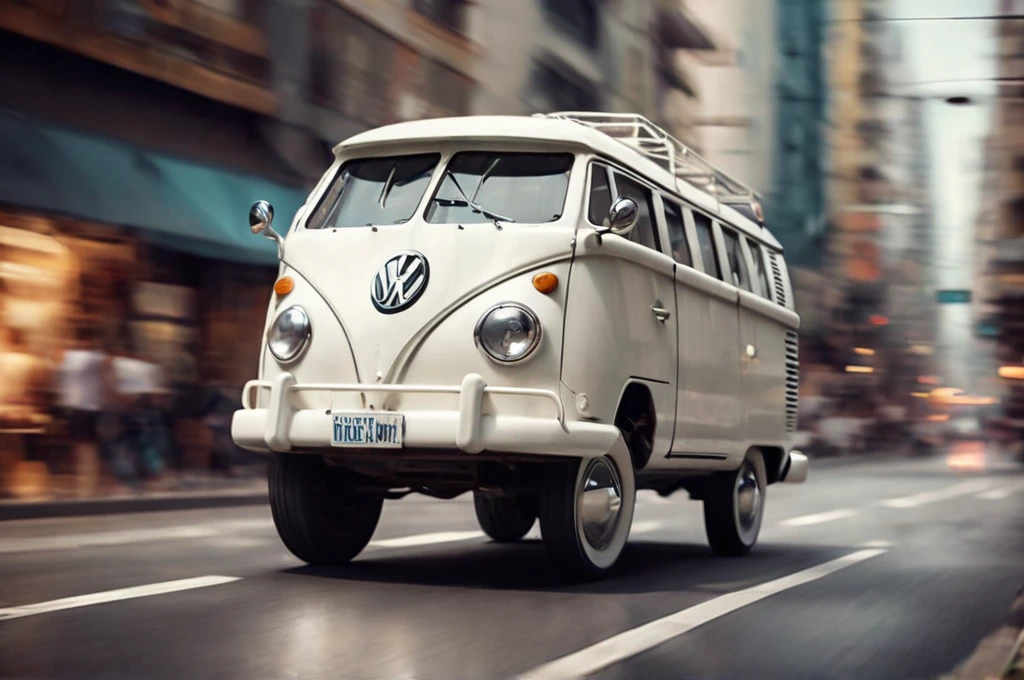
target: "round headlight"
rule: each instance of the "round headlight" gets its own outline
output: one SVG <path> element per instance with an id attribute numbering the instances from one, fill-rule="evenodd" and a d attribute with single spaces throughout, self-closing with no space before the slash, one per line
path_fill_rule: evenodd
<path id="1" fill-rule="evenodd" d="M 539 344 L 541 336 L 541 328 L 538 318 L 529 308 L 513 303 L 503 303 L 488 310 L 480 319 L 475 330 L 475 339 L 478 346 L 489 358 L 499 363 L 506 364 L 521 361 L 529 356 Z"/>
<path id="2" fill-rule="evenodd" d="M 278 361 L 284 363 L 291 362 L 298 358 L 310 340 L 311 334 L 311 327 L 309 319 L 303 308 L 298 306 L 292 306 L 281 312 L 272 325 L 268 335 L 268 348 Z"/>

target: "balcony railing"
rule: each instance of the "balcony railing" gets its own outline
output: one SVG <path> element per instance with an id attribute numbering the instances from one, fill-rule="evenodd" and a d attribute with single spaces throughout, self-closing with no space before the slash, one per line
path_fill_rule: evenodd
<path id="1" fill-rule="evenodd" d="M 0 3 L 0 27 L 132 71 L 232 104 L 268 113 L 273 110 L 273 98 L 268 89 L 269 69 L 266 40 L 263 27 L 268 0 L 66 0 L 63 4 L 40 0 L 15 0 Z"/>

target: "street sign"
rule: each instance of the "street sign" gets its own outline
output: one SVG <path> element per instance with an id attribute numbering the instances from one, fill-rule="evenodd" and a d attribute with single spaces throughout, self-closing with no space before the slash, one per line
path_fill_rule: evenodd
<path id="1" fill-rule="evenodd" d="M 963 304 L 971 302 L 971 290 L 939 290 L 937 293 L 937 302 L 940 304 Z"/>

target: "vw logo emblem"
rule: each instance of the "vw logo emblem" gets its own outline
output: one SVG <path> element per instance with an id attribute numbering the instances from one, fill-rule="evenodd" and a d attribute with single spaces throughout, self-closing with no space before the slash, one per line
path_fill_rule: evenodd
<path id="1" fill-rule="evenodd" d="M 415 251 L 403 251 L 392 256 L 381 268 L 374 277 L 371 284 L 371 299 L 376 309 L 385 314 L 395 313 L 409 307 L 418 299 L 425 289 L 429 278 L 429 266 L 425 256 Z"/>

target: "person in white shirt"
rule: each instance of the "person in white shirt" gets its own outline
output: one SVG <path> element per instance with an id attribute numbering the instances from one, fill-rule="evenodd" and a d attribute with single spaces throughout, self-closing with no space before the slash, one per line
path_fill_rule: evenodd
<path id="1" fill-rule="evenodd" d="M 95 443 L 97 419 L 107 405 L 109 378 L 109 356 L 99 348 L 93 328 L 79 329 L 77 346 L 64 352 L 61 363 L 57 371 L 56 404 L 68 419 L 71 437 L 77 442 Z"/>

